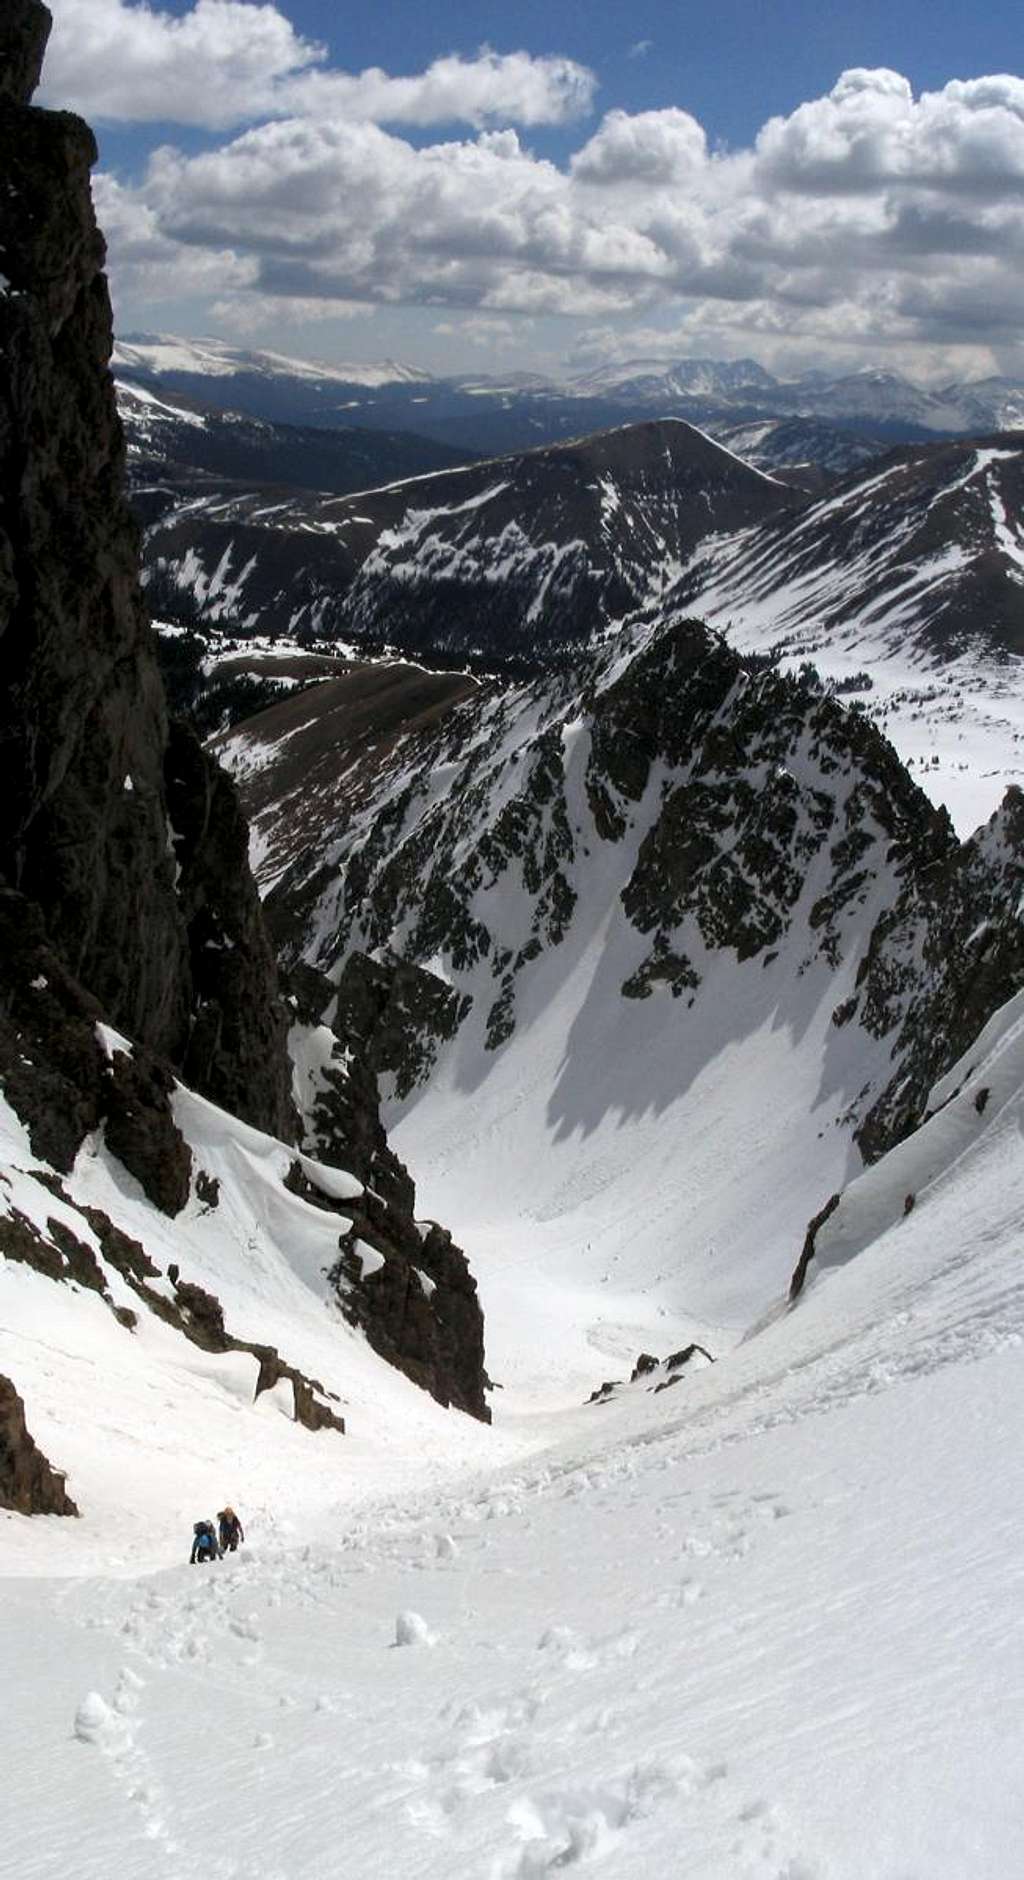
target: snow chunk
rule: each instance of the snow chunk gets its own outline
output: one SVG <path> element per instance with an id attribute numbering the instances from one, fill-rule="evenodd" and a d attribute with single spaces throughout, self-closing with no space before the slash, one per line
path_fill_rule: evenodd
<path id="1" fill-rule="evenodd" d="M 91 1690 L 79 1704 L 74 1721 L 74 1735 L 81 1741 L 102 1746 L 118 1734 L 122 1727 L 115 1713 L 99 1693 Z"/>
<path id="2" fill-rule="evenodd" d="M 436 1635 L 430 1630 L 422 1616 L 411 1610 L 404 1610 L 397 1615 L 395 1626 L 395 1647 L 417 1645 L 431 1647 L 436 1643 Z"/>
<path id="3" fill-rule="evenodd" d="M 95 1029 L 96 1037 L 108 1060 L 112 1062 L 116 1055 L 121 1054 L 131 1058 L 133 1054 L 133 1045 L 113 1028 L 101 1022 L 97 1022 Z"/>
<path id="4" fill-rule="evenodd" d="M 364 1279 L 381 1269 L 385 1264 L 384 1257 L 375 1249 L 357 1237 L 353 1250 L 360 1261 L 361 1272 L 360 1276 Z"/>
<path id="5" fill-rule="evenodd" d="M 325 1166 L 308 1156 L 300 1153 L 297 1159 L 306 1178 L 325 1195 L 333 1199 L 344 1200 L 357 1200 L 364 1194 L 364 1187 L 356 1178 L 346 1171 Z"/>

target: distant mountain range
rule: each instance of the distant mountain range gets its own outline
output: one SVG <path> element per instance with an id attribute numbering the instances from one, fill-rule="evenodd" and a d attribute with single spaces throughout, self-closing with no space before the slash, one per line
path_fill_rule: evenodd
<path id="1" fill-rule="evenodd" d="M 833 376 L 816 371 L 783 382 L 753 361 L 635 359 L 556 379 L 528 373 L 435 376 L 401 363 L 319 365 L 270 352 L 241 349 L 216 340 L 195 341 L 168 336 L 128 335 L 116 346 L 113 364 L 118 376 L 277 422 L 412 431 L 470 453 L 491 454 L 586 433 L 647 415 L 679 415 L 711 429 L 768 419 L 802 419 L 890 441 L 1011 429 L 1024 423 L 1024 384 L 999 377 L 933 388 L 920 386 L 899 374 L 875 369 Z"/>

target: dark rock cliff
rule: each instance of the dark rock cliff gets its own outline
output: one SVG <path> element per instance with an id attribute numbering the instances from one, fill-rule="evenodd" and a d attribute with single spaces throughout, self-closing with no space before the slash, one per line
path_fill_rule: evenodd
<path id="1" fill-rule="evenodd" d="M 78 1509 L 66 1492 L 63 1474 L 53 1469 L 32 1438 L 26 1426 L 24 1403 L 8 1378 L 0 1376 L 0 1506 L 24 1514 L 77 1515 Z"/>
<path id="2" fill-rule="evenodd" d="M 484 1361 L 483 1316 L 467 1258 L 443 1226 L 415 1219 L 415 1188 L 410 1174 L 389 1144 L 380 1116 L 377 1074 L 402 1062 L 415 1044 L 432 1008 L 417 998 L 431 977 L 397 960 L 385 965 L 358 954 L 351 959 L 338 989 L 316 970 L 300 963 L 288 974 L 289 1001 L 301 1027 L 319 1026 L 326 1012 L 334 1015 L 319 1035 L 336 1043 L 329 1060 L 322 1059 L 314 1092 L 302 1106 L 304 1151 L 328 1165 L 343 1163 L 364 1185 L 363 1195 L 352 1203 L 327 1197 L 294 1165 L 288 1184 L 313 1204 L 344 1216 L 337 1260 L 329 1276 L 345 1316 L 363 1329 L 372 1348 L 442 1402 L 490 1422 Z"/>
<path id="3" fill-rule="evenodd" d="M 245 827 L 230 784 L 181 731 L 170 729 L 138 581 L 138 538 L 124 498 L 123 441 L 107 366 L 113 338 L 102 241 L 90 206 L 89 171 L 96 154 L 92 133 L 76 117 L 29 107 L 50 22 L 46 9 L 28 0 L 9 9 L 0 25 L 0 174 L 0 358 L 0 740 L 5 788 L 0 810 L 0 880 L 40 909 L 53 952 L 113 1024 L 250 1121 L 281 1134 L 292 1129 L 282 1006 L 246 858 Z M 233 971 L 218 970 L 214 955 L 231 950 Z"/>
<path id="4" fill-rule="evenodd" d="M 484 1417 L 483 1320 L 466 1260 L 442 1229 L 413 1223 L 414 1189 L 380 1128 L 375 1080 L 362 1048 L 338 1044 L 339 1074 L 327 1070 L 315 1119 L 300 1118 L 293 1101 L 288 1035 L 298 1001 L 285 1005 L 248 860 L 248 829 L 232 782 L 184 725 L 169 720 L 138 581 L 138 538 L 124 498 L 124 447 L 110 379 L 111 313 L 88 181 L 96 144 L 78 118 L 31 108 L 50 21 L 38 0 L 19 0 L 0 17 L 0 748 L 5 789 L 0 806 L 0 1083 L 50 1172 L 71 1173 L 83 1138 L 102 1129 L 106 1145 L 161 1210 L 176 1216 L 204 1182 L 171 1111 L 174 1073 L 237 1117 L 289 1141 L 307 1124 L 307 1143 L 320 1158 L 361 1169 L 374 1186 L 338 1227 L 339 1260 L 360 1242 L 380 1264 L 354 1256 L 336 1280 L 343 1307 L 377 1349 L 440 1398 Z M 226 1334 L 216 1301 L 174 1270 L 175 1308 L 127 1262 L 142 1304 L 209 1349 L 248 1349 L 261 1360 L 260 1389 L 290 1377 L 297 1418 L 313 1428 L 343 1424 L 317 1397 L 319 1387 L 277 1356 Z M 104 1291 L 103 1271 L 88 1246 L 65 1233 L 45 1244 L 7 1209 L 0 1217 L 0 1257 L 25 1259 L 52 1278 Z M 120 1271 L 124 1265 L 111 1231 L 101 1245 Z M 130 1335 L 136 1314 L 116 1314 Z M 114 1049 L 106 1026 L 128 1041 Z"/>

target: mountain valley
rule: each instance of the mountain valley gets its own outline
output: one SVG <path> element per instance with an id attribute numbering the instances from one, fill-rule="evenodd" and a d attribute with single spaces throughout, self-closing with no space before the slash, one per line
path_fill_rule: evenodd
<path id="1" fill-rule="evenodd" d="M 1019 1552 L 1024 1084 L 1024 392 L 1011 378 L 923 387 L 884 371 L 777 378 L 753 360 L 637 359 L 567 375 L 439 378 L 402 364 L 325 366 L 220 340 L 115 338 L 89 179 L 97 146 L 81 118 L 32 105 L 52 22 L 42 0 L 15 0 L 0 22 L 0 709 L 0 1646 L 10 1696 L 0 1719 L 0 1848 L 19 1880 L 181 1877 L 203 1864 L 220 1880 L 536 1880 L 576 1868 L 618 1880 L 1004 1880 L 1024 1830 L 1016 1763 L 1024 1663 Z M 196 1525 L 233 1505 L 245 1525 L 238 1551 L 195 1563 Z"/>

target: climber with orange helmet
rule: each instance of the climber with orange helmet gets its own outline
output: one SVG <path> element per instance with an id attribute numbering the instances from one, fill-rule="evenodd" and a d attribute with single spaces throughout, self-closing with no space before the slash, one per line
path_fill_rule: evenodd
<path id="1" fill-rule="evenodd" d="M 238 1516 L 230 1506 L 226 1506 L 218 1515 L 220 1549 L 222 1553 L 236 1551 L 240 1542 L 244 1542 L 245 1536 Z"/>

